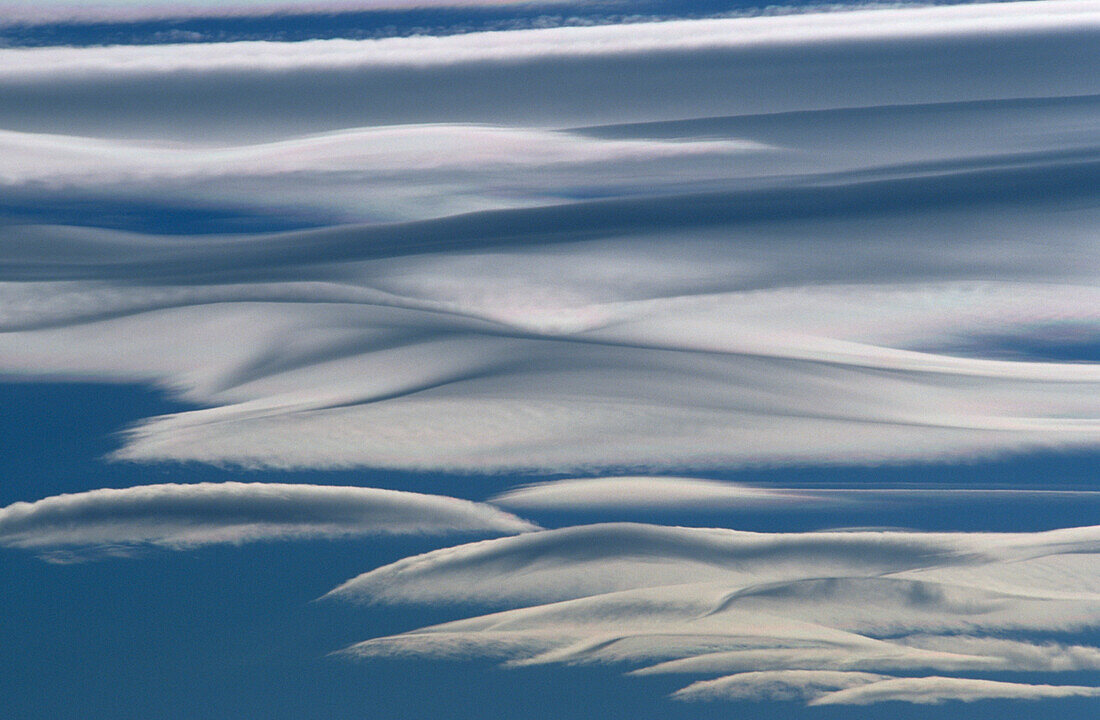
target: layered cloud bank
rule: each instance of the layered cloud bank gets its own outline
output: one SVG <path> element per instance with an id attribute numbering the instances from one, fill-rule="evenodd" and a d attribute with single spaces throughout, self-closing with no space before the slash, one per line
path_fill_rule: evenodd
<path id="1" fill-rule="evenodd" d="M 498 123 L 556 127 L 884 105 L 1090 95 L 1100 91 L 1091 56 L 1099 21 L 1094 0 L 1049 1 L 958 6 L 528 30 L 358 41 L 252 42 L 137 47 L 0 49 L 0 127 L 31 132 L 182 139 L 259 138 L 381 124 L 437 122 Z"/>
<path id="2" fill-rule="evenodd" d="M 437 534 L 463 532 L 518 533 L 536 529 L 532 524 L 492 507 L 459 499 L 384 489 L 333 486 L 230 482 L 150 485 L 119 489 L 105 489 L 51 497 L 31 503 L 19 502 L 0 509 L 0 545 L 40 552 L 48 559 L 70 560 L 105 554 L 125 553 L 128 548 L 151 546 L 179 549 L 211 544 L 302 538 L 326 538 L 402 534 Z"/>
<path id="3" fill-rule="evenodd" d="M 407 559 L 362 575 L 334 590 L 329 597 L 390 602 L 454 602 L 521 605 L 514 609 L 363 642 L 344 651 L 351 656 L 495 657 L 513 664 L 623 664 L 636 675 L 677 674 L 704 678 L 675 693 L 678 700 L 805 700 L 812 704 L 867 704 L 892 700 L 916 703 L 1099 696 L 1100 687 L 993 681 L 968 675 L 999 672 L 1046 673 L 1100 670 L 1100 648 L 1054 643 L 1044 637 L 1100 626 L 1100 584 L 1097 573 L 1100 530 L 1091 527 L 1026 534 L 871 532 L 778 534 L 615 524 L 559 529 L 450 548 Z"/>
<path id="4" fill-rule="evenodd" d="M 626 476 L 565 479 L 521 485 L 498 494 L 489 500 L 492 504 L 513 509 L 537 511 L 564 511 L 598 513 L 613 511 L 665 511 L 688 510 L 699 512 L 739 509 L 799 509 L 859 504 L 873 505 L 934 503 L 941 506 L 956 503 L 970 503 L 1001 499 L 1058 501 L 1077 504 L 1100 501 L 1100 491 L 1067 489 L 945 487 L 941 484 L 922 487 L 783 487 L 750 485 L 695 478 L 654 476 Z"/>
<path id="5" fill-rule="evenodd" d="M 726 467 L 750 464 L 888 462 L 1094 446 L 1100 437 L 1100 375 L 1090 349 L 1100 335 L 1097 244 L 1098 130 L 1100 4 L 1054 1 L 861 11 L 370 40 L 0 50 L 0 328 L 0 372 L 20 376 L 138 380 L 158 383 L 206 409 L 153 419 L 133 430 L 118 458 L 181 459 L 281 467 L 375 466 L 461 470 Z"/>

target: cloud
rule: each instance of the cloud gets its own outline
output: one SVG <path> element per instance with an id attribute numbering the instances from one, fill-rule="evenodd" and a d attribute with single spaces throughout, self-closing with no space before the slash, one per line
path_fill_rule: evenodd
<path id="1" fill-rule="evenodd" d="M 470 601 L 506 604 L 556 600 L 631 589 L 698 582 L 721 582 L 740 589 L 725 600 L 742 607 L 783 606 L 809 618 L 817 601 L 825 598 L 836 622 L 879 623 L 872 610 L 861 616 L 850 598 L 864 593 L 890 607 L 903 606 L 910 612 L 926 613 L 925 623 L 948 616 L 947 610 L 971 608 L 976 619 L 983 603 L 962 586 L 959 599 L 937 592 L 934 579 L 925 589 L 918 580 L 882 578 L 883 574 L 910 572 L 933 573 L 940 568 L 988 566 L 1003 573 L 1005 562 L 1038 562 L 1055 555 L 1079 555 L 1088 562 L 1100 543 L 1097 528 L 1014 534 L 880 531 L 793 533 L 765 533 L 624 523 L 607 523 L 557 529 L 448 548 L 408 558 L 355 577 L 329 593 L 335 597 L 392 602 Z M 986 611 L 994 611 L 1003 603 L 991 598 Z M 1027 596 L 1015 598 L 1026 606 Z"/>
<path id="2" fill-rule="evenodd" d="M 897 701 L 921 704 L 936 704 L 951 700 L 966 702 L 991 699 L 1038 700 L 1047 698 L 1100 697 L 1100 688 L 1080 686 L 1037 685 L 964 678 L 926 677 L 922 678 L 897 678 L 879 681 L 838 690 L 811 701 L 809 705 L 866 705 L 878 702 Z"/>
<path id="3" fill-rule="evenodd" d="M 867 10 L 851 12 L 541 29 L 373 40 L 322 40 L 293 43 L 251 42 L 91 48 L 0 49 L 0 127 L 34 132 L 125 137 L 253 138 L 381 124 L 435 122 L 487 122 L 555 127 L 888 104 L 1097 94 L 1100 90 L 1090 58 L 1100 16 L 1092 0 Z M 1014 63 L 989 63 L 989 56 L 1015 56 Z M 187 98 L 187 103 L 163 103 L 165 97 Z"/>
<path id="4" fill-rule="evenodd" d="M 695 683 L 675 693 L 673 697 L 683 700 L 787 700 L 804 699 L 812 706 L 831 705 L 867 705 L 879 702 L 896 701 L 920 704 L 937 704 L 951 700 L 967 702 L 991 699 L 1036 700 L 1047 698 L 1100 697 L 1100 687 L 1039 685 L 964 678 L 937 677 L 895 678 L 870 673 L 790 670 L 749 672 Z"/>
<path id="5" fill-rule="evenodd" d="M 117 458 L 146 461 L 182 459 L 260 467 L 379 467 L 488 472 L 522 469 L 574 474 L 679 472 L 758 465 L 929 461 L 1095 446 L 1100 436 L 1100 373 L 1095 364 L 1043 356 L 1052 335 L 1100 337 L 1097 226 L 1099 74 L 1085 61 L 1095 43 L 1095 4 L 1050 2 L 898 9 L 385 40 L 0 50 L 0 173 L 10 184 L 0 214 L 0 370 L 18 376 L 151 382 L 204 409 L 151 419 L 132 428 Z M 267 227 L 325 225 L 288 231 L 179 236 L 166 204 L 200 216 L 215 209 Z M 138 206 L 156 233 L 105 229 L 135 226 L 109 208 Z"/>
<path id="6" fill-rule="evenodd" d="M 180 550 L 210 544 L 305 538 L 330 538 L 398 534 L 438 534 L 460 532 L 522 533 L 535 529 L 534 525 L 492 507 L 454 498 L 371 488 L 307 485 L 227 482 L 213 483 L 148 485 L 122 489 L 103 489 L 51 497 L 31 503 L 19 502 L 0 509 L 0 545 L 43 553 L 45 557 L 76 559 L 150 545 Z"/>
<path id="7" fill-rule="evenodd" d="M 759 156 L 776 154 L 762 143 L 732 139 L 702 140 L 615 139 L 535 129 L 485 125 L 426 125 L 359 128 L 244 145 L 120 140 L 0 131 L 0 186 L 8 187 L 10 203 L 58 202 L 67 198 L 156 202 L 167 198 L 200 206 L 234 202 L 252 210 L 323 213 L 347 221 L 409 220 L 494 208 L 522 206 L 553 200 L 579 186 L 608 195 L 625 186 L 632 193 L 636 174 L 680 172 L 716 182 L 734 157 L 742 157 L 757 165 Z"/>
<path id="8" fill-rule="evenodd" d="M 1099 548 L 1096 527 L 1016 534 L 867 532 L 777 534 L 616 524 L 550 530 L 448 548 L 405 559 L 355 578 L 327 594 L 329 598 L 391 602 L 442 602 L 519 607 L 360 642 L 341 652 L 351 658 L 418 656 L 459 659 L 491 657 L 510 665 L 561 664 L 625 664 L 633 675 L 677 674 L 719 678 L 693 682 L 673 696 L 679 699 L 804 699 L 813 704 L 869 703 L 894 699 L 921 702 L 988 697 L 1018 698 L 1091 694 L 1100 690 L 992 683 L 953 676 L 979 673 L 1092 671 L 1100 667 L 1100 649 L 1052 642 L 1048 636 L 1100 626 L 1100 592 L 1089 588 Z M 971 583 L 956 583 L 936 576 L 940 569 L 973 576 Z M 937 677 L 893 678 L 894 673 L 914 675 L 931 671 L 953 675 L 946 683 Z M 1066 558 L 1080 563 L 1075 569 L 1061 565 Z"/>
<path id="9" fill-rule="evenodd" d="M 370 40 L 318 40 L 290 44 L 267 42 L 163 46 L 111 46 L 93 49 L 49 48 L 6 50 L 0 56 L 17 62 L 4 64 L 1 77 L 45 75 L 76 71 L 81 73 L 118 72 L 129 74 L 182 71 L 214 71 L 243 66 L 263 70 L 284 70 L 295 67 L 400 66 L 426 67 L 483 61 L 517 61 L 567 56 L 590 56 L 718 49 L 799 43 L 838 43 L 846 41 L 906 40 L 930 36 L 966 36 L 1074 29 L 1096 29 L 1100 22 L 1100 5 L 1093 0 L 1045 0 L 1014 5 L 995 3 L 950 6 L 852 10 L 844 13 L 821 13 L 538 29 Z"/>
<path id="10" fill-rule="evenodd" d="M 762 671 L 742 673 L 713 680 L 697 682 L 672 694 L 675 699 L 686 700 L 741 699 L 754 700 L 786 700 L 807 699 L 819 696 L 824 692 L 857 687 L 883 680 L 885 676 L 868 673 L 802 670 Z"/>
<path id="11" fill-rule="evenodd" d="M 503 507 L 528 510 L 559 510 L 605 512 L 609 510 L 690 510 L 698 511 L 765 507 L 799 509 L 858 503 L 874 504 L 895 503 L 967 503 L 1001 498 L 1057 500 L 1076 503 L 1100 500 L 1100 491 L 1078 490 L 999 488 L 963 488 L 938 486 L 894 488 L 871 487 L 855 488 L 758 486 L 695 478 L 654 476 L 625 476 L 564 479 L 521 485 L 490 498 L 488 502 Z"/>
<path id="12" fill-rule="evenodd" d="M 1095 294 L 1087 286 L 1027 283 L 759 291 L 616 301 L 614 294 L 675 293 L 710 248 L 683 246 L 689 261 L 656 271 L 663 251 L 642 243 L 628 277 L 616 280 L 610 246 L 501 251 L 479 258 L 441 253 L 422 258 L 339 259 L 347 252 L 386 253 L 386 237 L 405 238 L 403 226 L 389 232 L 342 230 L 265 237 L 257 241 L 204 239 L 192 243 L 117 234 L 21 230 L 8 232 L 8 272 L 75 283 L 6 283 L 3 319 L 15 332 L 0 338 L 5 372 L 155 380 L 212 409 L 158 419 L 135 430 L 120 456 L 136 459 L 181 458 L 252 465 L 438 467 L 467 469 L 741 465 L 757 462 L 876 462 L 1091 444 L 1096 440 L 1095 368 L 1087 363 L 1012 362 L 903 349 L 907 345 L 1027 323 L 1095 322 Z M 845 309 L 872 302 L 862 325 L 835 320 Z M 968 302 L 968 314 L 932 313 L 937 304 Z M 473 411 L 484 421 L 471 427 L 460 420 Z M 656 277 L 657 286 L 634 283 L 642 276 Z M 127 284 L 127 277 L 144 277 L 145 287 Z M 783 312 L 811 306 L 818 315 Z"/>
<path id="13" fill-rule="evenodd" d="M 636 509 L 675 508 L 704 509 L 710 507 L 758 507 L 764 505 L 780 505 L 806 501 L 806 497 L 797 493 L 708 480 L 677 477 L 646 477 L 642 476 L 568 479 L 523 485 L 492 497 L 489 502 L 503 507 L 546 510 L 632 508 Z"/>

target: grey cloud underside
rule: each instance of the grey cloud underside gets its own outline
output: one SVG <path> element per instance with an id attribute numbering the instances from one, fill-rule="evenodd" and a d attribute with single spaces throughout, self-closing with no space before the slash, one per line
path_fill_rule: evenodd
<path id="1" fill-rule="evenodd" d="M 0 177 L 10 202 L 30 207 L 59 201 L 238 203 L 278 218 L 339 217 L 347 224 L 277 233 L 179 236 L 119 232 L 91 212 L 85 226 L 26 225 L 0 218 L 0 373 L 156 382 L 207 409 L 148 420 L 132 430 L 118 458 L 185 459 L 280 467 L 380 466 L 464 470 L 714 467 L 766 463 L 889 462 L 1095 445 L 1100 433 L 1096 364 L 1003 358 L 1002 340 L 1041 346 L 1050 335 L 1098 336 L 1099 73 L 1090 51 L 1100 32 L 1100 4 L 1050 2 L 471 34 L 449 38 L 0 50 Z"/>
<path id="2" fill-rule="evenodd" d="M 342 651 L 349 657 L 427 656 L 447 658 L 492 657 L 512 665 L 612 663 L 637 675 L 676 674 L 700 679 L 673 695 L 682 700 L 804 699 L 811 704 L 864 704 L 892 700 L 919 703 L 999 698 L 1028 699 L 1098 695 L 1100 687 L 992 682 L 967 675 L 1006 671 L 1037 675 L 1100 670 L 1100 649 L 1045 639 L 1100 624 L 1100 588 L 1096 574 L 1100 535 L 1095 527 L 1017 534 L 878 532 L 775 534 L 624 524 L 559 529 L 438 550 L 371 571 L 336 588 L 328 597 L 379 602 L 452 602 L 514 606 L 509 610 L 361 642 Z"/>
<path id="3" fill-rule="evenodd" d="M 147 485 L 122 489 L 103 489 L 51 497 L 34 502 L 19 502 L 0 509 L 0 545 L 38 552 L 48 559 L 74 560 L 124 552 L 128 548 L 151 546 L 179 549 L 211 544 L 299 538 L 332 538 L 377 535 L 438 534 L 461 532 L 515 533 L 533 530 L 537 527 L 515 516 L 481 504 L 448 497 L 370 488 L 308 485 L 228 482 L 214 483 Z"/>

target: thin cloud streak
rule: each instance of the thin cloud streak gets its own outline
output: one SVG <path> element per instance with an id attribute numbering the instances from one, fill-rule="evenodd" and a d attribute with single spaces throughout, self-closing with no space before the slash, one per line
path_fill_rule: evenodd
<path id="1" fill-rule="evenodd" d="M 772 505 L 795 504 L 812 500 L 813 496 L 782 490 L 691 478 L 626 476 L 620 477 L 568 479 L 519 486 L 492 497 L 487 502 L 504 507 L 546 510 L 602 510 L 622 508 L 643 509 L 749 507 Z"/>
<path id="2" fill-rule="evenodd" d="M 697 511 L 763 507 L 796 509 L 842 503 L 929 502 L 940 504 L 1010 498 L 1059 499 L 1069 501 L 1100 500 L 1100 491 L 1021 488 L 966 488 L 933 486 L 896 488 L 870 487 L 855 488 L 763 486 L 693 478 L 657 476 L 627 476 L 563 479 L 517 486 L 489 498 L 489 503 L 513 509 L 605 512 L 609 510 L 664 510 L 691 509 Z"/>
<path id="3" fill-rule="evenodd" d="M 809 705 L 868 705 L 876 702 L 899 701 L 920 704 L 936 704 L 951 700 L 966 702 L 993 699 L 1038 700 L 1047 698 L 1100 697 L 1100 688 L 1096 687 L 1025 684 L 976 679 L 936 677 L 919 678 L 894 678 L 846 688 L 812 700 Z"/>

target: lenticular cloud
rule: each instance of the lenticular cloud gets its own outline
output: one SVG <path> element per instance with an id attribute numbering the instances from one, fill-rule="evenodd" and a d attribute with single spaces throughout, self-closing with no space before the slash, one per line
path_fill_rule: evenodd
<path id="1" fill-rule="evenodd" d="M 944 503 L 929 486 L 789 489 L 680 477 L 757 468 L 956 462 L 1030 452 L 1095 451 L 1100 440 L 1100 1 L 1041 0 L 653 21 L 510 28 L 386 37 L 196 42 L 0 48 L 0 375 L 31 379 L 140 382 L 163 389 L 188 410 L 142 419 L 124 431 L 114 461 L 194 461 L 250 469 L 374 468 L 479 474 L 532 472 L 542 478 L 478 502 L 389 490 L 266 483 L 167 485 L 94 490 L 0 508 L 0 545 L 63 562 L 137 550 L 278 539 L 457 533 L 506 536 L 431 551 L 364 572 L 329 592 L 326 601 L 477 607 L 472 616 L 405 632 L 382 631 L 341 651 L 346 657 L 493 657 L 510 666 L 613 664 L 635 677 L 678 677 L 675 701 L 793 701 L 815 706 L 1097 698 L 1100 530 L 1093 519 L 1038 518 L 1029 527 L 1084 526 L 1043 532 L 981 533 L 868 530 L 782 533 L 608 522 L 543 529 L 503 510 L 568 513 L 750 512 L 915 498 Z M 178 11 L 216 30 L 227 14 L 198 3 L 130 12 L 111 2 L 88 15 L 55 3 L 26 9 L 25 26 L 70 32 L 75 21 L 127 22 Z M 986 499 L 995 491 L 954 486 L 952 498 Z"/>
<path id="2" fill-rule="evenodd" d="M 899 462 L 1094 446 L 1100 436 L 1100 372 L 1058 339 L 1098 337 L 1096 112 L 1100 73 L 1092 62 L 1100 19 L 1096 3 L 1054 1 L 558 28 L 432 37 L 309 41 L 0 50 L 0 179 L 9 195 L 0 211 L 0 371 L 13 374 L 154 381 L 204 409 L 149 420 L 132 429 L 117 458 L 193 460 L 258 467 L 380 467 L 485 471 Z M 220 213 L 201 234 L 166 234 L 157 222 L 182 207 Z M 270 227 L 230 233 L 240 216 L 266 219 Z M 166 93 L 188 98 L 186 103 L 152 103 Z M 986 59 L 1016 57 L 1010 72 Z"/>
<path id="3" fill-rule="evenodd" d="M 804 700 L 811 704 L 866 704 L 894 700 L 914 703 L 1097 696 L 1100 687 L 993 682 L 979 676 L 991 672 L 1059 673 L 1100 670 L 1100 648 L 1066 645 L 1043 638 L 1100 626 L 1100 587 L 1096 575 L 1100 528 L 1088 527 L 1037 533 L 995 534 L 878 531 L 785 534 L 747 533 L 728 530 L 613 524 L 544 531 L 439 550 L 376 569 L 338 587 L 327 597 L 382 602 L 454 602 L 511 605 L 512 609 L 362 642 L 343 651 L 350 657 L 424 656 L 446 658 L 492 657 L 514 665 L 615 663 L 638 675 L 673 674 L 701 678 L 673 695 L 680 700 Z"/>
<path id="4" fill-rule="evenodd" d="M 228 482 L 212 483 L 148 485 L 121 489 L 102 489 L 47 498 L 31 503 L 19 502 L 0 509 L 0 545 L 40 552 L 46 557 L 72 559 L 147 545 L 179 549 L 211 544 L 302 538 L 333 538 L 376 535 L 470 532 L 516 533 L 534 530 L 534 525 L 488 506 L 454 498 L 371 488 L 289 484 Z"/>

